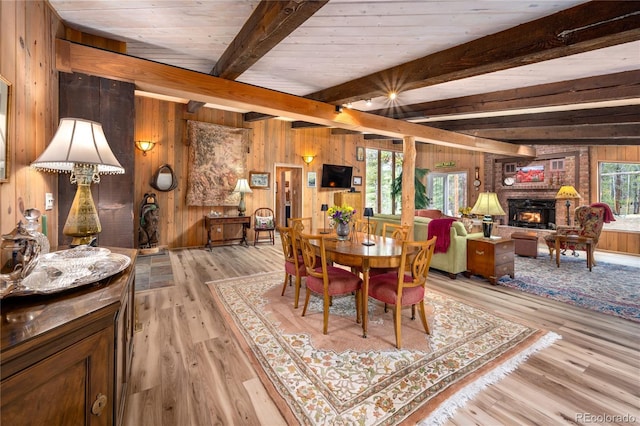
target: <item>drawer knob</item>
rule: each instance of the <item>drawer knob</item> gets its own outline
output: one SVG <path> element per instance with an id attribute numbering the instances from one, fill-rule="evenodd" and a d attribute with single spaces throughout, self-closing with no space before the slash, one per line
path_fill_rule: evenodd
<path id="1" fill-rule="evenodd" d="M 99 416 L 100 416 L 107 404 L 107 398 L 104 394 L 100 393 L 99 393 L 94 402 L 91 410 L 94 415 Z"/>

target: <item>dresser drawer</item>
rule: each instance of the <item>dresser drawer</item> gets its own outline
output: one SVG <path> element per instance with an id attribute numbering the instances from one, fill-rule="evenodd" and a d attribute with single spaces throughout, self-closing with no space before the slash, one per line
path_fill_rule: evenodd
<path id="1" fill-rule="evenodd" d="M 495 262 L 498 266 L 499 265 L 507 263 L 513 263 L 514 261 L 514 252 L 508 252 L 504 253 L 496 254 L 495 258 Z"/>
<path id="2" fill-rule="evenodd" d="M 500 254 L 514 253 L 514 244 L 513 240 L 507 240 L 509 241 L 500 242 L 499 244 L 495 244 L 494 248 L 496 257 L 502 255 Z"/>

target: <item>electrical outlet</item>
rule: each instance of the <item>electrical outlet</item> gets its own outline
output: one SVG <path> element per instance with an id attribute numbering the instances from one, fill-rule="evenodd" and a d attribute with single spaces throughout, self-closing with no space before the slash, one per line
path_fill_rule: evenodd
<path id="1" fill-rule="evenodd" d="M 46 193 L 45 196 L 45 210 L 51 210 L 53 209 L 54 201 L 53 194 L 51 193 Z"/>

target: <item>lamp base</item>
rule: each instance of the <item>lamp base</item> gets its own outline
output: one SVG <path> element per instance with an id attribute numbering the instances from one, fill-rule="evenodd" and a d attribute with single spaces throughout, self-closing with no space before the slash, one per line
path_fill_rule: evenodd
<path id="1" fill-rule="evenodd" d="M 70 248 L 76 247 L 82 245 L 86 245 L 94 247 L 97 247 L 97 237 L 93 235 L 88 235 L 90 236 L 74 237 L 73 238 L 70 244 Z"/>
<path id="2" fill-rule="evenodd" d="M 483 234 L 484 238 L 490 238 L 491 236 L 493 226 L 493 222 L 491 216 L 485 216 L 482 223 Z"/>

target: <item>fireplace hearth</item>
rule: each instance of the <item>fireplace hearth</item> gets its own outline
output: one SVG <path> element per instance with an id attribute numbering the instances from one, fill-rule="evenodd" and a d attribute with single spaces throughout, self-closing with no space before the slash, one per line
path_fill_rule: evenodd
<path id="1" fill-rule="evenodd" d="M 555 217 L 556 199 L 508 199 L 509 217 L 508 226 L 542 229 L 551 229 L 555 227 Z"/>

